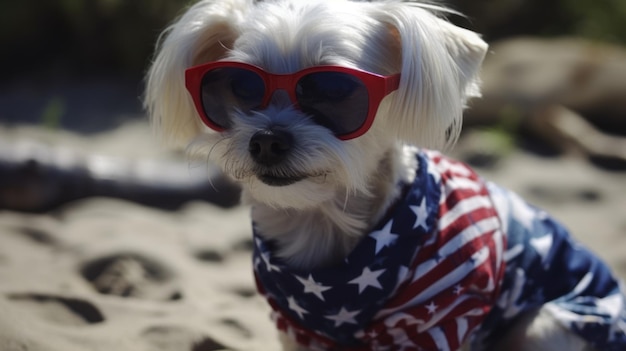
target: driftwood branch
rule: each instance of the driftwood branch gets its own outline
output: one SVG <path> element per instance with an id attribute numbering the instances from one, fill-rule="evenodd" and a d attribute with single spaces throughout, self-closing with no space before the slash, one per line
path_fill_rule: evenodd
<path id="1" fill-rule="evenodd" d="M 552 144 L 563 149 L 572 150 L 583 153 L 591 157 L 624 162 L 626 165 L 626 138 L 611 135 L 601 132 L 583 117 L 579 114 L 565 107 L 558 105 L 553 105 L 539 109 L 531 118 L 529 126 L 534 133 L 541 136 Z"/>

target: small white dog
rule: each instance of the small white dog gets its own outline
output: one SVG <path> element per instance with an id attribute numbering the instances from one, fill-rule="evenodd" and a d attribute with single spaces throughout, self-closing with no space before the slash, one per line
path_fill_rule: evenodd
<path id="1" fill-rule="evenodd" d="M 156 128 L 168 142 L 190 146 L 193 152 L 206 154 L 230 176 L 242 184 L 244 201 L 251 205 L 255 240 L 254 266 L 258 289 L 269 301 L 286 349 L 337 350 L 626 350 L 626 310 L 619 284 L 602 262 L 575 243 L 558 223 L 509 192 L 481 179 L 467 166 L 429 150 L 452 146 L 459 134 L 463 109 L 467 100 L 480 94 L 477 75 L 488 46 L 477 34 L 454 26 L 437 16 L 448 11 L 433 5 L 395 1 L 366 2 L 334 0 L 301 1 L 203 0 L 194 5 L 164 33 L 148 76 L 146 105 Z"/>

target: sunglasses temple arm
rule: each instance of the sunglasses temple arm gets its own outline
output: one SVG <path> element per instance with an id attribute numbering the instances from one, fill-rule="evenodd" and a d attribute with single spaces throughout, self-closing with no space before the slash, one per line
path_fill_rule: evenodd
<path id="1" fill-rule="evenodd" d="M 399 88 L 399 86 L 401 77 L 400 73 L 395 75 L 386 77 L 385 84 L 385 94 L 388 94 Z"/>

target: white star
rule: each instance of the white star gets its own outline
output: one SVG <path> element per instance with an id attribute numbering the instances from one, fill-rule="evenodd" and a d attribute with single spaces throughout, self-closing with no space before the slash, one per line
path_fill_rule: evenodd
<path id="1" fill-rule="evenodd" d="M 369 236 L 376 240 L 376 244 L 375 253 L 378 254 L 380 250 L 384 247 L 391 245 L 397 239 L 398 235 L 391 233 L 392 223 L 393 225 L 393 220 L 390 220 L 384 227 L 382 230 L 374 231 Z"/>
<path id="2" fill-rule="evenodd" d="M 376 287 L 374 288 L 383 289 L 379 282 L 378 279 L 379 276 L 384 273 L 385 269 L 377 270 L 372 272 L 367 266 L 363 270 L 361 275 L 347 283 L 352 284 L 358 284 L 359 294 L 360 294 L 369 286 Z"/>
<path id="3" fill-rule="evenodd" d="M 426 203 L 426 196 L 424 196 L 420 205 L 418 206 L 409 206 L 411 210 L 415 213 L 416 217 L 416 220 L 413 226 L 413 230 L 414 229 L 420 226 L 425 229 L 427 229 L 426 222 L 426 221 L 428 217 L 428 213 Z"/>
<path id="4" fill-rule="evenodd" d="M 547 234 L 541 237 L 530 238 L 530 243 L 538 254 L 542 257 L 542 262 L 546 269 L 548 269 L 550 262 L 547 261 L 547 257 L 552 247 L 553 241 L 553 237 L 551 233 L 547 233 Z"/>
<path id="5" fill-rule="evenodd" d="M 331 289 L 331 287 L 322 285 L 314 280 L 311 274 L 309 274 L 308 279 L 304 279 L 300 277 L 296 276 L 296 278 L 304 287 L 304 293 L 311 293 L 317 296 L 320 300 L 325 301 L 322 293 L 327 290 Z"/>
<path id="6" fill-rule="evenodd" d="M 274 270 L 278 272 L 280 272 L 280 269 L 276 266 L 271 264 L 269 254 L 270 253 L 266 251 L 262 251 L 264 252 L 261 252 L 261 257 L 265 264 L 268 271 L 268 272 L 272 272 Z"/>
<path id="7" fill-rule="evenodd" d="M 456 295 L 460 295 L 463 290 L 463 287 L 459 284 L 457 284 L 454 288 L 453 294 L 454 293 Z"/>
<path id="8" fill-rule="evenodd" d="M 255 239 L 255 243 L 258 248 L 262 251 L 263 245 L 262 240 L 260 238 L 256 237 Z"/>
<path id="9" fill-rule="evenodd" d="M 345 323 L 353 324 L 357 324 L 357 323 L 354 317 L 360 313 L 360 310 L 353 311 L 349 311 L 342 307 L 338 313 L 334 315 L 329 315 L 324 317 L 326 318 L 334 321 L 335 323 L 334 327 L 337 327 Z"/>
<path id="10" fill-rule="evenodd" d="M 431 303 L 425 306 L 427 309 L 429 314 L 434 314 L 436 311 L 438 307 L 434 302 L 435 301 L 431 301 Z"/>
<path id="11" fill-rule="evenodd" d="M 293 296 L 290 297 L 289 296 L 287 300 L 288 302 L 288 307 L 297 314 L 302 319 L 304 318 L 304 314 L 310 313 L 309 312 L 300 306 L 298 305 Z"/>

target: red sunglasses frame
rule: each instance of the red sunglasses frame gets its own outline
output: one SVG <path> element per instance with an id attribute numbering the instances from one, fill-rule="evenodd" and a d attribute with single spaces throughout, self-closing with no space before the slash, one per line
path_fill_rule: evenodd
<path id="1" fill-rule="evenodd" d="M 383 98 L 399 88 L 400 74 L 386 76 L 368 72 L 360 69 L 329 65 L 310 67 L 291 74 L 275 74 L 267 72 L 260 67 L 245 63 L 229 61 L 217 61 L 199 65 L 189 68 L 185 72 L 185 85 L 193 100 L 196 109 L 203 122 L 213 130 L 221 132 L 226 129 L 211 121 L 204 110 L 202 99 L 201 87 L 203 76 L 211 70 L 219 68 L 237 68 L 249 70 L 261 77 L 265 85 L 265 91 L 262 103 L 258 108 L 264 108 L 268 106 L 272 96 L 276 90 L 283 90 L 287 92 L 295 107 L 300 108 L 296 96 L 296 84 L 303 77 L 309 74 L 319 72 L 339 72 L 351 75 L 362 81 L 369 95 L 368 114 L 363 124 L 355 131 L 341 135 L 335 135 L 342 140 L 347 140 L 359 137 L 367 132 L 372 125 L 379 106 Z"/>

